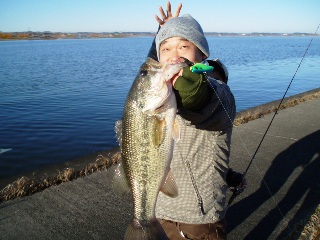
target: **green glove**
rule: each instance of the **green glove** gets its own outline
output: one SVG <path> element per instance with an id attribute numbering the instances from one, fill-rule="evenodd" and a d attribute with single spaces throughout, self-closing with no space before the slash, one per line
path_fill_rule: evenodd
<path id="1" fill-rule="evenodd" d="M 195 111 L 201 109 L 209 102 L 210 92 L 207 85 L 207 82 L 204 75 L 202 74 L 193 73 L 190 69 L 190 67 L 184 67 L 183 70 L 182 76 L 178 77 L 173 87 L 176 97 L 177 101 L 178 109 L 187 109 Z"/>

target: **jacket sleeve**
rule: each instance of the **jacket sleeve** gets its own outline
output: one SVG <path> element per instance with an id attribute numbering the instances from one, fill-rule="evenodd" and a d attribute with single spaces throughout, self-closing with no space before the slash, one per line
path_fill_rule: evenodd
<path id="1" fill-rule="evenodd" d="M 188 121 L 197 128 L 206 130 L 219 131 L 223 131 L 232 126 L 236 113 L 236 107 L 234 97 L 228 85 L 220 81 L 210 78 L 209 79 L 210 84 L 208 84 L 211 92 L 210 96 L 211 96 L 206 106 L 201 109 L 196 111 L 192 111 L 187 109 L 182 109 L 178 112 L 182 118 Z"/>

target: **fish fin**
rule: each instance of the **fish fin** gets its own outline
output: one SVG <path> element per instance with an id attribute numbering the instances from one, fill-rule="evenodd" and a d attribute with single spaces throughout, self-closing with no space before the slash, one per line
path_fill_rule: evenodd
<path id="1" fill-rule="evenodd" d="M 118 141 L 120 146 L 122 145 L 122 119 L 121 119 L 117 121 L 116 121 L 114 129 L 115 129 L 117 141 Z"/>
<path id="2" fill-rule="evenodd" d="M 120 161 L 120 163 L 118 163 L 114 171 L 114 175 L 112 184 L 114 192 L 117 196 L 122 196 L 130 192 L 130 188 L 124 171 L 123 165 Z"/>
<path id="3" fill-rule="evenodd" d="M 138 219 L 134 219 L 130 224 L 127 229 L 124 238 L 124 240 L 169 240 L 169 239 L 166 234 L 161 225 L 157 219 L 154 219 L 146 221 L 139 221 Z"/>
<path id="4" fill-rule="evenodd" d="M 170 197 L 174 198 L 178 196 L 178 188 L 175 181 L 171 170 L 170 170 L 162 187 L 160 190 L 162 192 L 166 195 Z"/>
<path id="5" fill-rule="evenodd" d="M 180 126 L 176 117 L 173 124 L 173 127 L 172 136 L 176 143 L 177 142 L 180 140 Z"/>
<path id="6" fill-rule="evenodd" d="M 164 135 L 164 130 L 166 123 L 165 118 L 161 119 L 157 117 L 155 117 L 154 131 L 153 140 L 155 146 L 160 146 L 163 141 Z"/>

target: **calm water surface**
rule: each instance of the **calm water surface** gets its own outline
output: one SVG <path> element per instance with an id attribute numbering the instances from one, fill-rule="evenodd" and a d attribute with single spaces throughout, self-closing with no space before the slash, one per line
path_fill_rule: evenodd
<path id="1" fill-rule="evenodd" d="M 144 61 L 153 38 L 143 38 L 38 41 L 10 41 L 0 42 L 0 149 L 13 149 L 0 154 L 0 179 L 36 169 L 43 166 L 63 162 L 98 151 L 105 150 L 118 145 L 114 136 L 114 122 L 121 117 L 125 98 L 139 67 Z M 310 37 L 208 37 L 212 58 L 220 58 L 229 68 L 229 84 L 235 96 L 238 111 L 242 110 L 281 98 L 294 74 L 311 39 Z M 287 95 L 289 96 L 320 87 L 320 37 L 315 37 Z"/>

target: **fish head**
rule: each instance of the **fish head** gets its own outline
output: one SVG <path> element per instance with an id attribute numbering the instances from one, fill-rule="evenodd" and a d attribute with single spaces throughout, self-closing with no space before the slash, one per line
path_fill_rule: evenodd
<path id="1" fill-rule="evenodd" d="M 188 65 L 186 63 L 166 64 L 160 63 L 150 58 L 147 59 L 147 60 L 141 67 L 137 78 L 140 78 L 140 91 L 143 97 L 142 111 L 147 114 L 152 115 L 160 109 L 164 109 L 163 107 L 170 99 L 172 94 L 174 94 L 172 88 L 172 80 L 180 71 L 184 67 Z"/>

